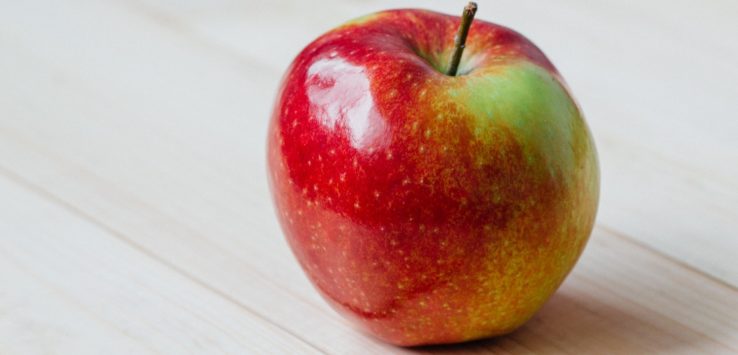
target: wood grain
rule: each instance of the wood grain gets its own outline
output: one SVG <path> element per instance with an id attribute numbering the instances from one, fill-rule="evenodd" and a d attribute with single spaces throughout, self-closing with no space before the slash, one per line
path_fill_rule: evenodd
<path id="1" fill-rule="evenodd" d="M 0 293 L 0 329 L 3 335 L 0 344 L 0 353 L 48 352 L 53 353 L 129 353 L 196 352 L 204 350 L 227 353 L 238 353 L 246 347 L 258 352 L 271 351 L 290 353 L 319 352 L 281 328 L 224 299 L 204 286 L 178 274 L 141 251 L 128 245 L 98 226 L 40 194 L 5 177 L 0 177 L 0 195 L 9 202 L 0 204 L 0 263 L 3 271 L 0 278 L 5 286 Z"/>
<path id="2" fill-rule="evenodd" d="M 349 18 L 386 7 L 428 7 L 456 14 L 456 5 L 448 2 L 327 1 L 318 3 L 282 0 L 273 2 L 195 1 L 89 1 L 57 2 L 34 0 L 0 3 L 0 143 L 0 281 L 13 287 L 0 289 L 0 353 L 98 353 L 107 347 L 121 353 L 171 352 L 346 353 L 738 353 L 738 228 L 738 164 L 738 123 L 732 117 L 738 103 L 738 94 L 731 85 L 738 80 L 738 47 L 720 34 L 738 33 L 736 3 L 721 0 L 696 6 L 687 2 L 561 2 L 505 1 L 481 5 L 478 17 L 510 25 L 534 39 L 558 65 L 585 109 L 600 151 L 603 174 L 603 194 L 598 227 L 579 265 L 556 295 L 532 321 L 511 336 L 458 346 L 398 350 L 357 333 L 322 302 L 300 271 L 281 236 L 269 200 L 264 162 L 264 134 L 271 104 L 282 71 L 299 49 L 318 34 Z"/>

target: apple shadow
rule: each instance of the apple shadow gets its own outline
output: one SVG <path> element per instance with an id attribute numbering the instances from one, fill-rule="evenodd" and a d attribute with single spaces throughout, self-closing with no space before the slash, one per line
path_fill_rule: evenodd
<path id="1" fill-rule="evenodd" d="M 583 290 L 577 290 L 564 285 L 530 321 L 516 331 L 507 335 L 458 344 L 423 346 L 406 349 L 412 352 L 430 354 L 455 354 L 494 353 L 600 353 L 604 351 L 617 354 L 691 352 L 704 352 L 709 345 L 701 343 L 714 341 L 656 312 L 633 302 L 628 302 L 613 296 L 595 298 Z M 695 308 L 691 312 L 697 313 L 701 311 Z M 663 290 L 667 292 L 675 292 L 678 290 Z"/>

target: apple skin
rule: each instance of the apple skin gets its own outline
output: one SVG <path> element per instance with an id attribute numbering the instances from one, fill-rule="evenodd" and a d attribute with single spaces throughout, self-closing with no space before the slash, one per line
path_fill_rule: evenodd
<path id="1" fill-rule="evenodd" d="M 458 77 L 444 75 L 460 18 L 422 10 L 392 10 L 366 16 L 340 26 L 312 42 L 296 58 L 283 78 L 269 126 L 267 149 L 270 185 L 281 227 L 296 258 L 317 290 L 333 307 L 365 331 L 385 341 L 404 346 L 458 342 L 509 333 L 526 322 L 556 290 L 577 261 L 593 228 L 599 196 L 599 171 L 594 144 L 582 114 L 556 69 L 538 48 L 521 35 L 505 27 L 478 20 L 472 24 Z"/>

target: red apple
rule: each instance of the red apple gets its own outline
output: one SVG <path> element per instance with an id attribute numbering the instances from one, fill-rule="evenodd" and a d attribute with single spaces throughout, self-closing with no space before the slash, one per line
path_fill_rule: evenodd
<path id="1" fill-rule="evenodd" d="M 336 309 L 366 331 L 393 344 L 410 345 L 457 342 L 509 333 L 531 318 L 563 280 L 581 254 L 593 227 L 598 202 L 599 176 L 595 148 L 583 116 L 559 73 L 534 43 L 510 29 L 480 20 L 472 24 L 457 75 L 445 75 L 455 49 L 454 38 L 461 18 L 422 10 L 392 10 L 369 15 L 345 24 L 319 37 L 301 52 L 288 69 L 277 98 L 268 133 L 268 163 L 270 184 L 281 226 L 295 256 L 318 291 Z"/>

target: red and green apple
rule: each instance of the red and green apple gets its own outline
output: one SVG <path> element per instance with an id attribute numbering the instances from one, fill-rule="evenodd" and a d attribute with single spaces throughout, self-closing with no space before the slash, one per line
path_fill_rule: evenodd
<path id="1" fill-rule="evenodd" d="M 582 113 L 557 69 L 533 43 L 512 29 L 482 21 L 472 23 L 468 8 L 462 18 L 423 10 L 408 9 L 381 12 L 353 20 L 319 37 L 300 52 L 286 72 L 274 108 L 268 133 L 268 166 L 271 189 L 281 227 L 294 254 L 316 289 L 333 307 L 371 335 L 397 345 L 414 345 L 458 342 L 509 333 L 526 322 L 556 290 L 579 258 L 592 230 L 598 204 L 599 176 L 595 147 Z"/>

